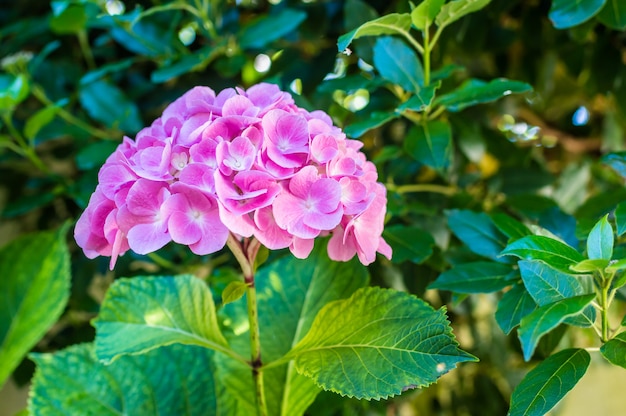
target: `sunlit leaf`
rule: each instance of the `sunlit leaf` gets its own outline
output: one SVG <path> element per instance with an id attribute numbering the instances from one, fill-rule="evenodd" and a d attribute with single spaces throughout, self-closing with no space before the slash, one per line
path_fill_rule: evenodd
<path id="1" fill-rule="evenodd" d="M 522 93 L 532 91 L 532 87 L 527 83 L 500 78 L 486 82 L 475 79 L 471 79 L 465 82 L 459 87 L 451 92 L 437 97 L 435 104 L 445 106 L 449 111 L 456 112 L 460 111 L 468 107 L 483 103 L 493 102 L 503 97 L 516 93 Z"/>
<path id="2" fill-rule="evenodd" d="M 394 84 L 401 86 L 405 91 L 419 92 L 420 86 L 423 82 L 423 71 L 421 63 L 417 57 L 416 52 L 412 49 L 402 40 L 396 37 L 387 36 L 377 37 L 373 52 L 374 65 L 382 77 Z"/>
<path id="3" fill-rule="evenodd" d="M 67 227 L 55 232 L 45 232 L 19 237 L 0 249 L 0 364 L 0 387 L 18 365 L 31 348 L 44 336 L 47 331 L 57 320 L 63 312 L 70 296 L 70 261 L 65 239 Z"/>
<path id="4" fill-rule="evenodd" d="M 227 304 L 238 300 L 243 297 L 245 293 L 248 286 L 245 282 L 239 281 L 233 281 L 226 286 L 222 293 L 222 303 Z"/>
<path id="5" fill-rule="evenodd" d="M 404 14 L 392 13 L 368 22 L 339 37 L 337 44 L 339 52 L 344 52 L 353 40 L 365 36 L 391 35 L 396 34 L 407 34 L 411 26 L 411 16 L 407 13 Z"/>
<path id="6" fill-rule="evenodd" d="M 515 241 L 507 246 L 501 253 L 503 255 L 513 255 L 523 259 L 532 260 L 542 260 L 551 266 L 563 271 L 568 272 L 570 266 L 578 263 L 585 259 L 578 251 L 562 242 L 548 237 L 536 235 L 531 235 Z"/>
<path id="7" fill-rule="evenodd" d="M 509 416 L 544 415 L 551 409 L 573 388 L 586 372 L 590 362 L 590 355 L 585 349 L 568 349 L 559 352 L 547 358 L 528 373 L 512 393 Z"/>
<path id="8" fill-rule="evenodd" d="M 11 109 L 24 100 L 28 95 L 30 91 L 30 85 L 27 76 L 23 74 L 15 76 L 4 74 L 0 74 L 0 110 L 6 110 Z"/>
<path id="9" fill-rule="evenodd" d="M 435 310 L 422 300 L 407 293 L 393 290 L 372 287 L 359 290 L 349 299 L 329 303 L 320 311 L 307 334 L 289 354 L 295 361 L 298 371 L 312 378 L 323 388 L 356 398 L 377 399 L 398 395 L 407 388 L 427 386 L 462 362 L 476 360 L 472 356 L 459 349 L 443 310 Z"/>
<path id="10" fill-rule="evenodd" d="M 436 24 L 439 26 L 446 26 L 456 21 L 466 15 L 477 11 L 483 8 L 489 4 L 491 0 L 457 0 L 455 1 L 451 1 L 444 5 L 436 17 Z"/>
<path id="11" fill-rule="evenodd" d="M 608 221 L 608 215 L 606 215 L 596 223 L 589 235 L 587 241 L 587 256 L 591 259 L 598 259 L 611 260 L 613 254 L 614 238 L 613 228 Z"/>
<path id="12" fill-rule="evenodd" d="M 411 14 L 412 22 L 415 27 L 420 30 L 424 30 L 426 27 L 431 25 L 438 14 L 446 0 L 425 0 L 412 10 Z"/>

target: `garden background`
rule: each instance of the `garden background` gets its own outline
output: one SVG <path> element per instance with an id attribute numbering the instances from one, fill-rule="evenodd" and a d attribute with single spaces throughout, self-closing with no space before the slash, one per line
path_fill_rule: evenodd
<path id="1" fill-rule="evenodd" d="M 143 256 L 128 252 L 110 272 L 108 258 L 87 259 L 71 237 L 73 224 L 85 208 L 97 184 L 99 168 L 127 134 L 130 138 L 160 115 L 166 106 L 194 86 L 207 85 L 216 91 L 270 82 L 291 93 L 299 107 L 325 110 L 348 136 L 364 142 L 363 151 L 376 166 L 388 198 L 384 237 L 394 250 L 391 261 L 380 256 L 369 268 L 370 284 L 417 295 L 436 308 L 444 307 L 461 348 L 481 360 L 463 364 L 426 389 L 408 391 L 384 402 L 341 398 L 322 391 L 308 411 L 312 415 L 353 414 L 504 415 L 509 409 L 512 393 L 530 369 L 571 346 L 591 351 L 591 363 L 585 376 L 553 414 L 617 414 L 624 403 L 619 387 L 625 380 L 626 350 L 614 343 L 615 357 L 600 347 L 619 338 L 626 294 L 622 290 L 621 267 L 607 268 L 624 258 L 626 152 L 626 6 L 620 0 L 455 0 L 459 7 L 441 16 L 442 1 L 425 1 L 434 8 L 415 18 L 414 5 L 404 0 L 219 1 L 26 0 L 0 3 L 0 242 L 0 359 L 0 375 L 9 378 L 0 392 L 0 415 L 14 414 L 23 409 L 35 368 L 32 353 L 50 353 L 95 339 L 93 324 L 109 286 L 120 277 L 191 273 L 207 281 L 219 307 L 224 290 L 238 274 L 237 263 L 227 250 L 203 257 L 195 256 L 185 247 L 170 244 L 153 255 Z M 530 312 L 545 305 L 518 270 L 517 259 L 557 268 L 550 260 L 524 252 L 514 243 L 530 235 L 541 236 L 569 245 L 583 258 L 607 261 L 590 269 L 559 269 L 560 275 L 617 273 L 610 286 L 615 302 L 607 316 L 611 336 L 599 340 L 591 325 L 574 325 L 565 318 L 589 312 L 580 307 L 531 341 L 518 339 L 517 327 Z M 597 224 L 610 228 L 611 254 L 593 255 L 592 237 Z M 57 281 L 39 262 L 47 256 L 68 259 L 56 269 L 68 278 Z M 352 32 L 367 22 L 396 13 L 390 28 L 370 27 Z M 564 299 L 594 292 L 593 283 L 576 283 Z M 34 332 L 11 333 L 17 311 Z M 518 289 L 517 304 L 506 310 L 502 298 Z M 269 253 L 268 266 L 289 255 L 285 250 Z M 598 244 L 607 246 L 606 231 Z"/>

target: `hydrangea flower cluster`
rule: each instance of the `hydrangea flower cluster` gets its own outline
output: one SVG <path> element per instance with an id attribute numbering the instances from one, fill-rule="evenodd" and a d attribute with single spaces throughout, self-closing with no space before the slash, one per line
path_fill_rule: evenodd
<path id="1" fill-rule="evenodd" d="M 127 136 L 99 171 L 99 183 L 75 229 L 76 241 L 88 257 L 110 256 L 112 269 L 118 256 L 130 249 L 139 254 L 146 254 L 159 249 L 171 241 L 188 246 L 195 254 L 204 255 L 223 249 L 230 232 L 239 238 L 254 236 L 269 249 L 289 248 L 297 258 L 306 258 L 311 251 L 316 237 L 331 234 L 327 252 L 333 260 L 347 261 L 356 254 L 363 264 L 373 263 L 377 251 L 390 259 L 391 249 L 381 236 L 386 208 L 386 189 L 377 180 L 376 168 L 360 150 L 362 143 L 347 138 L 326 113 L 319 111 L 309 112 L 296 106 L 292 97 L 272 84 L 259 84 L 247 89 L 226 89 L 217 94 L 209 87 L 195 87 L 167 107 L 160 118 L 139 132 L 134 141 Z"/>

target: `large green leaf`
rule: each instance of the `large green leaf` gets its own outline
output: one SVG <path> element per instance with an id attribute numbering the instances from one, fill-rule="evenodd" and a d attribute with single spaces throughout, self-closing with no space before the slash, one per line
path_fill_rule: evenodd
<path id="1" fill-rule="evenodd" d="M 537 309 L 522 319 L 518 333 L 520 339 L 525 360 L 529 361 L 533 354 L 537 344 L 542 336 L 556 327 L 570 317 L 577 315 L 583 311 L 591 301 L 595 298 L 595 294 L 591 294 L 568 298 L 542 306 Z"/>
<path id="2" fill-rule="evenodd" d="M 423 30 L 434 22 L 436 16 L 437 16 L 446 0 L 425 0 L 412 10 L 411 16 L 413 25 L 419 30 Z"/>
<path id="3" fill-rule="evenodd" d="M 606 0 L 606 4 L 597 15 L 598 20 L 607 26 L 613 29 L 622 31 L 626 29 L 626 4 L 621 0 Z"/>
<path id="4" fill-rule="evenodd" d="M 498 304 L 497 310 L 495 315 L 496 321 L 505 334 L 509 334 L 515 327 L 519 325 L 522 319 L 533 311 L 537 306 L 533 299 L 525 288 L 523 284 L 518 283 L 503 295 Z"/>
<path id="5" fill-rule="evenodd" d="M 523 260 L 518 262 L 520 271 L 525 287 L 534 300 L 540 307 L 563 299 L 585 294 L 587 293 L 583 286 L 577 278 L 571 275 L 555 269 L 551 267 L 542 261 L 534 260 Z M 565 323 L 586 327 L 592 326 L 595 321 L 595 309 L 590 305 L 582 314 L 568 319 Z"/>
<path id="6" fill-rule="evenodd" d="M 123 355 L 144 353 L 158 347 L 177 343 L 200 346 L 224 352 L 229 348 L 220 331 L 212 295 L 207 285 L 202 281 L 191 275 L 183 275 L 175 277 L 139 277 L 118 279 L 108 290 L 101 306 L 100 314 L 94 321 L 96 332 L 95 350 L 99 359 L 105 362 L 111 362 Z"/>
<path id="7" fill-rule="evenodd" d="M 263 363 L 267 365 L 280 359 L 306 334 L 319 310 L 328 302 L 349 297 L 355 290 L 366 285 L 368 278 L 367 270 L 355 258 L 349 262 L 333 262 L 327 257 L 325 245 L 317 243 L 311 255 L 303 261 L 289 256 L 273 262 L 259 270 L 255 278 L 256 284 Z M 286 416 L 301 415 L 321 391 L 311 379 L 298 373 L 292 361 L 263 370 L 265 381 L 268 410 L 269 414 Z M 220 380 L 233 395 L 237 395 L 244 408 L 255 400 L 250 368 L 228 357 L 221 355 L 216 357 L 220 373 Z M 225 305 L 221 312 L 226 326 L 226 335 L 231 346 L 242 356 L 249 356 L 248 318 L 244 300 Z M 255 410 L 248 407 L 248 414 Z"/>
<path id="8" fill-rule="evenodd" d="M 622 332 L 604 344 L 600 349 L 601 353 L 607 360 L 613 364 L 626 368 L 626 332 Z"/>
<path id="9" fill-rule="evenodd" d="M 219 411 L 217 400 L 221 400 L 220 388 L 214 381 L 212 358 L 214 351 L 194 346 L 176 345 L 160 348 L 138 356 L 125 356 L 110 365 L 104 365 L 97 360 L 92 343 L 73 346 L 53 354 L 32 354 L 37 365 L 29 400 L 29 412 L 33 415 L 51 416 L 62 415 L 184 415 L 193 416 L 226 414 Z"/>
<path id="10" fill-rule="evenodd" d="M 88 17 L 85 4 L 78 4 L 67 1 L 52 1 L 51 3 L 53 11 L 53 15 L 49 21 L 50 29 L 57 34 L 75 34 L 85 29 Z"/>
<path id="11" fill-rule="evenodd" d="M 23 74 L 20 74 L 16 76 L 4 74 L 0 74 L 0 110 L 9 110 L 27 98 L 30 91 L 30 85 L 27 76 Z"/>
<path id="12" fill-rule="evenodd" d="M 608 0 L 553 0 L 549 13 L 549 17 L 553 24 L 558 29 L 564 29 L 576 26 L 590 19 L 600 11 L 606 2 Z"/>
<path id="13" fill-rule="evenodd" d="M 395 112 L 389 112 L 375 111 L 369 115 L 366 119 L 357 121 L 347 126 L 344 131 L 349 137 L 356 138 L 360 137 L 366 132 L 370 130 L 381 126 L 392 120 L 398 118 L 399 114 Z"/>
<path id="14" fill-rule="evenodd" d="M 587 242 L 587 256 L 591 259 L 596 259 L 611 260 L 613 255 L 614 237 L 613 229 L 611 225 L 608 221 L 608 214 L 607 214 L 595 224 L 588 237 Z"/>
<path id="15" fill-rule="evenodd" d="M 455 266 L 451 269 L 441 274 L 436 281 L 429 285 L 429 288 L 448 290 L 458 293 L 486 293 L 498 291 L 511 284 L 509 276 L 512 272 L 512 267 L 505 264 L 490 262 L 473 262 Z"/>
<path id="16" fill-rule="evenodd" d="M 439 170 L 442 170 L 450 164 L 450 160 L 452 156 L 452 136 L 450 124 L 446 121 L 436 120 L 434 121 L 429 121 L 423 124 L 415 125 L 411 128 L 404 142 L 404 148 L 409 155 L 423 164 Z"/>
<path id="17" fill-rule="evenodd" d="M 436 311 L 425 302 L 410 294 L 394 290 L 371 287 L 358 290 L 350 299 L 329 303 L 320 311 L 307 334 L 288 355 L 294 357 L 298 371 L 314 379 L 316 383 L 325 389 L 355 398 L 378 399 L 396 395 L 408 388 L 428 386 L 461 362 L 476 360 L 472 356 L 459 349 L 443 310 Z"/>
<path id="18" fill-rule="evenodd" d="M 417 227 L 399 225 L 386 227 L 383 234 L 385 239 L 391 246 L 393 250 L 393 256 L 392 261 L 395 263 L 401 263 L 405 261 L 410 261 L 419 264 L 426 260 L 432 253 L 435 242 L 430 233 L 429 233 Z"/>
<path id="19" fill-rule="evenodd" d="M 347 33 L 339 37 L 337 44 L 339 52 L 345 51 L 352 41 L 355 39 L 365 36 L 391 35 L 398 34 L 408 36 L 411 25 L 411 16 L 407 13 L 404 14 L 392 13 L 371 21 L 367 22 Z"/>
<path id="20" fill-rule="evenodd" d="M 512 395 L 509 416 L 517 416 L 544 415 L 551 409 L 573 388 L 586 372 L 590 362 L 590 355 L 585 349 L 566 349 L 549 357 L 529 372 L 515 389 Z"/>
<path id="21" fill-rule="evenodd" d="M 468 80 L 456 89 L 449 93 L 440 96 L 435 100 L 435 104 L 445 106 L 449 111 L 456 112 L 460 111 L 468 107 L 483 103 L 492 102 L 514 93 L 524 93 L 532 90 L 532 87 L 527 83 L 500 78 L 492 80 L 488 83 L 480 80 L 474 79 Z"/>
<path id="22" fill-rule="evenodd" d="M 515 241 L 509 245 L 502 251 L 501 255 L 513 255 L 523 259 L 534 260 L 541 260 L 553 267 L 563 271 L 568 272 L 570 266 L 578 263 L 585 259 L 578 251 L 562 242 L 545 236 L 531 235 Z"/>
<path id="23" fill-rule="evenodd" d="M 446 26 L 456 21 L 466 15 L 477 11 L 483 8 L 489 4 L 491 0 L 454 0 L 456 1 L 451 1 L 444 5 L 436 17 L 436 24 L 439 26 Z"/>
<path id="24" fill-rule="evenodd" d="M 306 19 L 307 15 L 304 11 L 284 8 L 276 14 L 270 14 L 266 15 L 259 20 L 245 27 L 238 36 L 239 45 L 243 48 L 254 48 L 258 49 L 263 47 L 269 43 L 290 33 L 295 29 Z"/>
<path id="25" fill-rule="evenodd" d="M 489 215 L 493 223 L 499 231 L 508 237 L 510 241 L 519 239 L 532 234 L 532 233 L 524 224 L 505 214 L 497 213 Z"/>
<path id="26" fill-rule="evenodd" d="M 431 105 L 434 99 L 437 88 L 438 90 L 441 86 L 441 80 L 433 83 L 426 87 L 421 87 L 417 94 L 413 96 L 398 107 L 399 111 L 409 110 L 418 112 L 422 112 L 427 110 Z"/>
<path id="27" fill-rule="evenodd" d="M 482 256 L 487 257 L 500 262 L 507 261 L 498 255 L 506 245 L 506 238 L 498 230 L 491 219 L 484 213 L 479 213 L 468 210 L 455 210 L 447 211 L 448 225 L 454 234 L 473 252 Z"/>
<path id="28" fill-rule="evenodd" d="M 95 120 L 100 122 L 109 127 L 114 127 L 130 133 L 135 133 L 140 130 L 143 126 L 137 105 L 129 99 L 123 91 L 113 84 L 105 80 L 101 79 L 88 84 L 81 85 L 79 92 L 79 98 L 82 105 L 90 116 Z"/>
<path id="29" fill-rule="evenodd" d="M 396 37 L 388 36 L 380 36 L 376 41 L 373 51 L 373 61 L 375 67 L 383 78 L 392 83 L 401 86 L 405 91 L 418 92 L 423 81 L 423 69 L 415 51 L 408 46 L 404 41 Z"/>
<path id="30" fill-rule="evenodd" d="M 67 228 L 63 227 L 58 232 L 43 232 L 18 238 L 0 249 L 0 387 L 4 383 L 26 354 L 45 334 L 48 329 L 55 323 L 64 310 L 69 297 L 70 287 L 70 261 L 65 239 Z"/>

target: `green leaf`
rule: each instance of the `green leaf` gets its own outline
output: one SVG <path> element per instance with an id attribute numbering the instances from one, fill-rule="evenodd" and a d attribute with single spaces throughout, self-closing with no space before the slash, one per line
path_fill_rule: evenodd
<path id="1" fill-rule="evenodd" d="M 425 302 L 410 294 L 394 290 L 371 287 L 358 290 L 351 298 L 330 303 L 320 311 L 307 334 L 289 354 L 295 361 L 298 371 L 312 378 L 324 389 L 360 399 L 378 399 L 396 395 L 408 388 L 428 386 L 461 362 L 476 360 L 473 356 L 459 349 L 443 310 L 436 311 Z"/>
<path id="2" fill-rule="evenodd" d="M 607 266 L 605 267 L 610 271 L 618 271 L 626 269 L 626 259 L 620 259 L 620 260 L 613 262 L 609 262 Z M 597 262 L 599 261 L 603 261 L 604 263 L 604 260 L 593 260 Z"/>
<path id="3" fill-rule="evenodd" d="M 613 253 L 614 239 L 614 235 L 612 227 L 608 220 L 608 214 L 595 224 L 588 237 L 587 242 L 587 256 L 591 259 L 598 259 L 611 260 Z"/>
<path id="4" fill-rule="evenodd" d="M 225 305 L 233 302 L 238 300 L 244 296 L 249 285 L 244 282 L 238 281 L 231 281 L 222 292 L 222 303 Z"/>
<path id="5" fill-rule="evenodd" d="M 498 231 L 490 217 L 484 213 L 478 213 L 468 210 L 447 210 L 448 225 L 454 234 L 473 252 L 479 255 L 501 262 L 504 260 L 498 255 L 506 245 L 506 238 Z"/>
<path id="6" fill-rule="evenodd" d="M 621 31 L 626 30 L 626 4 L 620 0 L 606 0 L 606 4 L 597 15 L 598 20 L 605 25 L 613 29 Z"/>
<path id="7" fill-rule="evenodd" d="M 411 26 L 411 16 L 407 13 L 404 14 L 392 13 L 371 21 L 367 22 L 347 33 L 339 37 L 337 43 L 339 52 L 344 52 L 353 40 L 365 36 L 394 35 L 394 34 L 409 35 L 409 31 Z"/>
<path id="8" fill-rule="evenodd" d="M 213 351 L 194 346 L 174 345 L 157 349 L 138 356 L 124 356 L 110 365 L 104 365 L 96 359 L 93 344 L 79 344 L 53 354 L 31 354 L 37 366 L 33 381 L 29 402 L 29 412 L 33 415 L 173 415 L 189 416 L 217 414 L 218 402 L 221 398 L 219 387 L 214 380 L 212 359 Z"/>
<path id="9" fill-rule="evenodd" d="M 375 111 L 370 114 L 368 118 L 348 125 L 344 130 L 345 134 L 353 138 L 357 138 L 361 136 L 366 132 L 370 130 L 381 126 L 399 117 L 399 114 L 394 112 L 389 112 Z"/>
<path id="10" fill-rule="evenodd" d="M 268 14 L 244 28 L 237 37 L 241 48 L 246 49 L 250 48 L 259 49 L 273 41 L 278 39 L 288 34 L 294 30 L 306 19 L 307 15 L 304 11 L 284 8 L 276 14 Z"/>
<path id="11" fill-rule="evenodd" d="M 412 49 L 402 40 L 398 38 L 390 36 L 382 36 L 377 39 L 373 51 L 374 65 L 383 78 L 392 83 L 399 85 L 406 91 L 419 92 L 423 79 L 423 69 L 421 63 L 417 57 L 416 52 Z"/>
<path id="12" fill-rule="evenodd" d="M 602 9 L 607 0 L 553 0 L 548 16 L 556 29 L 564 29 L 576 26 L 590 19 Z"/>
<path id="13" fill-rule="evenodd" d="M 438 14 L 446 0 L 425 0 L 417 6 L 412 12 L 411 15 L 412 23 L 417 29 L 422 30 L 431 25 Z"/>
<path id="14" fill-rule="evenodd" d="M 443 6 L 436 17 L 436 24 L 439 26 L 446 26 L 452 23 L 466 15 L 477 11 L 483 8 L 489 4 L 491 0 L 454 0 L 456 1 L 451 1 Z"/>
<path id="15" fill-rule="evenodd" d="M 609 265 L 609 260 L 601 259 L 586 259 L 576 264 L 571 266 L 570 265 L 570 270 L 579 273 L 590 273 L 602 271 Z"/>
<path id="16" fill-rule="evenodd" d="M 405 110 L 409 110 L 418 112 L 422 112 L 427 110 L 431 106 L 435 96 L 436 90 L 441 87 L 441 81 L 437 81 L 426 87 L 421 87 L 417 94 L 413 96 L 398 107 L 398 110 L 402 111 Z"/>
<path id="17" fill-rule="evenodd" d="M 16 76 L 0 74 L 0 110 L 10 110 L 24 100 L 28 95 L 30 91 L 30 86 L 26 75 L 22 74 Z"/>
<path id="18" fill-rule="evenodd" d="M 556 327 L 570 317 L 577 315 L 582 312 L 593 299 L 595 299 L 595 294 L 589 294 L 560 300 L 540 307 L 522 319 L 518 332 L 518 336 L 522 345 L 523 354 L 526 361 L 530 360 L 533 354 L 537 344 L 542 336 Z"/>
<path id="19" fill-rule="evenodd" d="M 540 307 L 563 299 L 585 294 L 587 293 L 583 286 L 576 277 L 553 268 L 542 261 L 534 260 L 521 260 L 518 263 L 523 282 L 527 290 L 534 300 Z M 590 306 L 580 315 L 569 319 L 565 322 L 577 326 L 587 327 L 591 326 L 595 321 L 595 310 Z"/>
<path id="20" fill-rule="evenodd" d="M 590 362 L 590 355 L 585 349 L 566 349 L 547 358 L 528 373 L 512 393 L 509 416 L 545 415 L 551 409 L 573 388 L 586 372 Z"/>
<path id="21" fill-rule="evenodd" d="M 613 364 L 621 367 L 626 368 L 626 333 L 622 332 L 604 344 L 600 349 L 602 354 L 609 362 Z"/>
<path id="22" fill-rule="evenodd" d="M 79 170 L 87 170 L 102 166 L 106 160 L 117 148 L 119 144 L 118 142 L 110 141 L 100 141 L 93 143 L 86 146 L 81 149 L 76 156 L 76 163 Z"/>
<path id="23" fill-rule="evenodd" d="M 174 78 L 187 73 L 202 69 L 207 65 L 225 52 L 226 48 L 226 43 L 224 42 L 219 45 L 201 48 L 201 49 L 192 54 L 184 56 L 179 60 L 172 64 L 159 68 L 151 73 L 151 81 L 155 83 L 161 83 L 166 82 Z"/>
<path id="24" fill-rule="evenodd" d="M 505 292 L 498 304 L 497 310 L 495 315 L 496 321 L 505 334 L 509 334 L 521 321 L 521 319 L 528 315 L 536 308 L 536 304 L 522 283 L 513 286 L 511 290 Z"/>
<path id="25" fill-rule="evenodd" d="M 614 152 L 604 155 L 601 159 L 602 162 L 610 167 L 623 178 L 626 178 L 626 151 L 622 151 L 620 152 Z"/>
<path id="26" fill-rule="evenodd" d="M 442 170 L 450 164 L 450 160 L 452 156 L 452 134 L 449 122 L 438 120 L 433 120 L 423 124 L 415 125 L 411 128 L 404 142 L 404 148 L 406 152 L 419 162 L 438 170 Z"/>
<path id="27" fill-rule="evenodd" d="M 510 241 L 519 239 L 532 234 L 528 227 L 519 221 L 505 214 L 497 213 L 489 215 L 493 223 L 500 232 L 508 237 Z"/>
<path id="28" fill-rule="evenodd" d="M 514 93 L 522 93 L 532 91 L 532 87 L 528 84 L 523 82 L 501 78 L 492 80 L 488 83 L 477 79 L 471 79 L 466 81 L 456 89 L 449 93 L 439 96 L 435 101 L 435 105 L 442 105 L 452 112 L 458 112 L 468 107 L 483 103 L 492 102 Z"/>
<path id="29" fill-rule="evenodd" d="M 49 22 L 50 28 L 55 34 L 75 34 L 85 29 L 88 18 L 84 4 L 75 3 L 71 3 L 67 1 L 52 1 L 53 15 Z"/>
<path id="30" fill-rule="evenodd" d="M 134 133 L 140 130 L 143 126 L 139 113 L 138 107 L 116 86 L 105 80 L 98 80 L 89 84 L 81 86 L 79 90 L 79 97 L 81 104 L 92 118 L 104 124 L 109 127 L 119 128 L 124 131 Z"/>
<path id="31" fill-rule="evenodd" d="M 548 237 L 532 235 L 515 241 L 507 246 L 505 250 L 500 254 L 505 255 L 513 255 L 523 259 L 532 260 L 541 260 L 553 267 L 558 269 L 567 273 L 570 266 L 578 263 L 585 259 L 578 251 L 562 242 Z"/>
<path id="32" fill-rule="evenodd" d="M 107 291 L 98 316 L 93 322 L 96 329 L 95 347 L 98 358 L 104 362 L 111 362 L 126 354 L 140 354 L 162 346 L 178 343 L 189 345 L 196 345 L 225 352 L 228 346 L 219 328 L 212 295 L 206 284 L 201 280 L 189 274 L 175 277 L 144 277 L 124 278 L 116 280 Z"/>
<path id="33" fill-rule="evenodd" d="M 70 295 L 70 263 L 68 251 L 65 241 L 66 227 L 62 227 L 58 232 L 42 232 L 18 238 L 0 249 L 0 364 L 0 387 L 26 354 L 44 335 L 63 313 Z"/>
<path id="34" fill-rule="evenodd" d="M 490 262 L 473 262 L 455 266 L 451 269 L 441 274 L 435 282 L 431 283 L 428 287 L 431 289 L 438 289 L 449 290 L 458 293 L 488 293 L 498 291 L 511 284 L 509 277 L 512 271 L 511 266 L 505 264 Z"/>
<path id="35" fill-rule="evenodd" d="M 51 105 L 36 112 L 26 120 L 26 123 L 24 129 L 24 134 L 28 140 L 32 140 L 36 137 L 39 131 L 45 126 L 51 122 L 54 118 L 59 109 L 59 105 Z"/>
<path id="36" fill-rule="evenodd" d="M 621 203 L 616 206 L 615 212 L 615 219 L 617 231 L 617 235 L 620 236 L 624 235 L 626 232 L 626 203 Z"/>
<path id="37" fill-rule="evenodd" d="M 397 225 L 386 227 L 384 231 L 383 236 L 393 250 L 393 254 L 392 263 L 401 263 L 405 261 L 410 261 L 417 264 L 421 263 L 431 256 L 435 242 L 429 233 L 417 227 L 406 226 L 402 225 Z"/>
<path id="38" fill-rule="evenodd" d="M 255 279 L 257 294 L 263 363 L 267 365 L 282 359 L 289 350 L 306 334 L 319 310 L 328 302 L 349 297 L 355 291 L 368 283 L 368 270 L 355 259 L 348 262 L 336 262 L 329 259 L 324 244 L 316 243 L 314 250 L 306 260 L 300 260 L 290 256 L 284 257 L 259 269 Z M 264 370 L 265 380 L 272 380 L 272 388 L 267 388 L 266 393 L 269 415 L 301 416 L 321 390 L 311 379 L 296 372 L 294 361 L 283 363 Z M 244 407 L 254 403 L 255 399 L 250 367 L 219 353 L 216 357 L 219 370 L 220 381 L 232 394 L 237 396 Z M 221 312 L 226 326 L 225 333 L 230 344 L 240 355 L 248 357 L 250 345 L 247 313 L 244 300 L 226 305 Z M 247 415 L 256 410 L 247 408 Z"/>
<path id="39" fill-rule="evenodd" d="M 81 77 L 80 84 L 85 85 L 100 79 L 108 75 L 120 72 L 126 70 L 132 66 L 136 59 L 134 58 L 128 58 L 117 62 L 103 65 L 94 70 L 88 71 L 85 75 Z"/>

